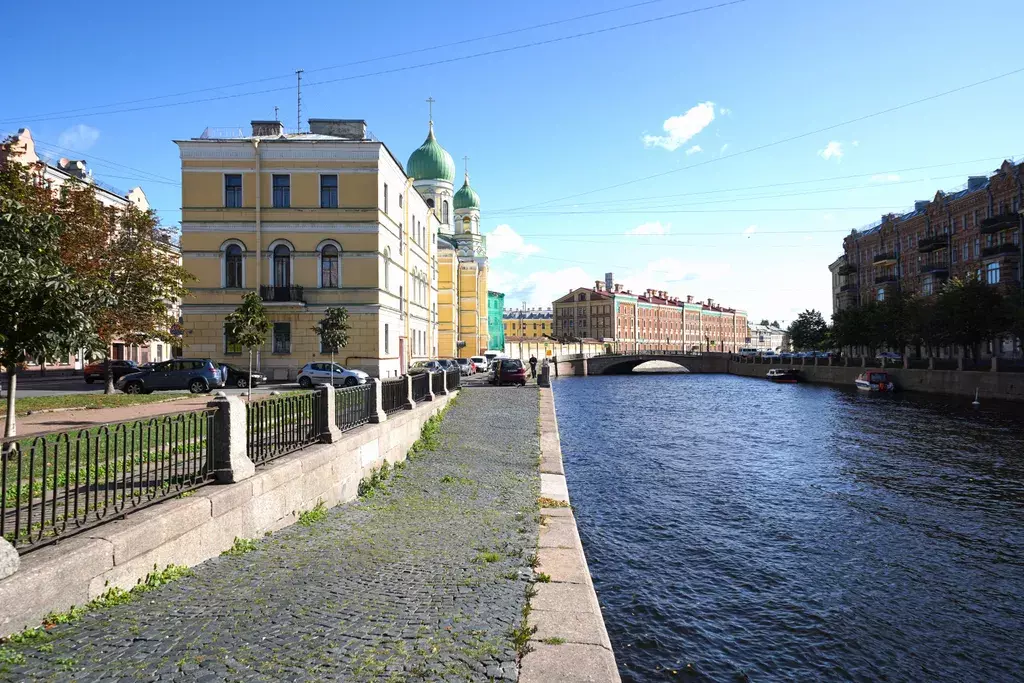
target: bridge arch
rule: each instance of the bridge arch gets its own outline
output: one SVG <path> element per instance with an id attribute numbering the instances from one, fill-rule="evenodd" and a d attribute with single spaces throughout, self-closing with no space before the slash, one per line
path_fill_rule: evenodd
<path id="1" fill-rule="evenodd" d="M 690 368 L 685 365 L 680 359 L 662 358 L 631 357 L 624 358 L 620 361 L 603 367 L 600 372 L 591 372 L 591 374 L 603 374 L 607 375 L 618 374 L 630 374 L 636 371 L 636 368 L 654 362 L 665 362 L 675 366 L 670 370 L 666 369 L 667 372 L 675 372 L 679 371 L 683 374 L 691 372 Z M 658 371 L 652 367 L 651 372 Z"/>

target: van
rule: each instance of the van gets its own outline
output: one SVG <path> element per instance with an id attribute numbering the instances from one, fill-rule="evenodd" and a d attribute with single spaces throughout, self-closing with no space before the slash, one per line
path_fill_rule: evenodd
<path id="1" fill-rule="evenodd" d="M 488 363 L 493 360 L 497 358 L 507 358 L 506 354 L 502 351 L 489 350 L 484 353 L 484 356 L 488 362 Z"/>
<path id="2" fill-rule="evenodd" d="M 758 355 L 758 349 L 751 347 L 746 348 L 741 348 L 739 351 L 739 355 L 742 357 L 753 357 Z"/>

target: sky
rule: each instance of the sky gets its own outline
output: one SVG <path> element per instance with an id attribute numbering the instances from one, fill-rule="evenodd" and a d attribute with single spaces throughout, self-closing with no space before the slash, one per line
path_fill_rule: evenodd
<path id="1" fill-rule="evenodd" d="M 86 159 L 99 180 L 126 190 L 141 184 L 164 225 L 176 226 L 180 218 L 180 161 L 173 140 L 199 136 L 207 126 L 248 129 L 250 120 L 273 118 L 275 105 L 287 127 L 296 127 L 295 69 L 303 69 L 302 118 L 360 118 L 403 161 L 427 135 L 427 97 L 434 97 L 435 134 L 462 170 L 467 155 L 491 258 L 490 289 L 506 292 L 506 305 L 538 307 L 610 273 L 634 292 L 653 287 L 746 310 L 751 318 L 789 321 L 807 307 L 831 314 L 830 263 L 842 253 L 842 238 L 852 230 L 995 169 L 1003 158 L 1024 156 L 1024 59 L 1015 48 L 1024 11 L 1020 0 L 994 0 L 971 7 L 945 0 L 597 0 L 555 3 L 526 0 L 518 3 L 447 2 L 442 5 L 400 2 L 349 9 L 344 3 L 306 5 L 293 14 L 281 3 L 250 2 L 243 7 L 210 3 L 56 3 L 19 9 L 20 30 L 6 34 L 8 49 L 27 58 L 8 71 L 0 103 L 0 134 L 28 126 L 46 154 Z"/>

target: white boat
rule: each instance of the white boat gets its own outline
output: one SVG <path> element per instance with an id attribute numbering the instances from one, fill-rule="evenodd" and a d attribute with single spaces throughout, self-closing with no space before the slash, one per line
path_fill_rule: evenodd
<path id="1" fill-rule="evenodd" d="M 799 371 L 796 369 L 771 368 L 766 375 L 766 378 L 771 381 L 778 383 L 799 383 Z"/>
<path id="2" fill-rule="evenodd" d="M 895 386 L 891 378 L 887 372 L 881 371 L 868 371 L 858 376 L 854 382 L 858 390 L 877 392 L 894 392 Z"/>

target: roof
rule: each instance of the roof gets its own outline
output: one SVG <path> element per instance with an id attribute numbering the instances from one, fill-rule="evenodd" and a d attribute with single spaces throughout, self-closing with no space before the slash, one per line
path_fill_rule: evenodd
<path id="1" fill-rule="evenodd" d="M 468 172 L 465 175 L 464 185 L 455 194 L 453 200 L 453 207 L 455 210 L 466 209 L 480 209 L 480 203 L 478 195 L 470 186 Z"/>
<path id="2" fill-rule="evenodd" d="M 437 141 L 434 135 L 432 121 L 430 121 L 428 135 L 424 143 L 411 154 L 406 165 L 406 171 L 409 176 L 419 180 L 441 180 L 453 183 L 455 176 L 455 166 L 451 156 Z"/>
<path id="3" fill-rule="evenodd" d="M 549 320 L 553 318 L 553 310 L 549 309 L 537 310 L 529 310 L 505 309 L 502 316 L 506 319 L 515 320 Z"/>

